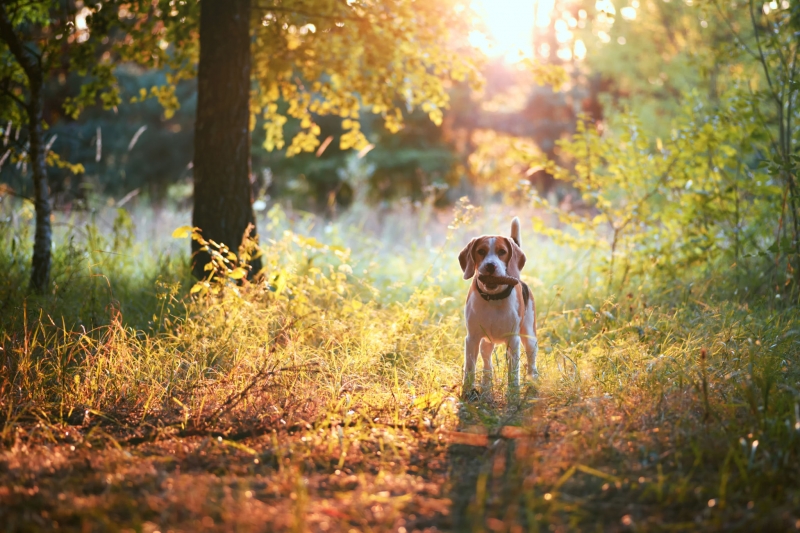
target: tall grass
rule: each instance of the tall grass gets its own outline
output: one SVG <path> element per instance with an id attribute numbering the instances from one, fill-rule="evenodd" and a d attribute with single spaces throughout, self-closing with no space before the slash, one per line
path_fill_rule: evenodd
<path id="1" fill-rule="evenodd" d="M 522 277 L 532 286 L 539 314 L 540 377 L 521 398 L 505 398 L 503 350 L 493 354 L 500 366 L 492 392 L 475 402 L 461 402 L 460 385 L 464 329 L 462 309 L 466 288 L 455 258 L 463 243 L 478 233 L 506 233 L 511 214 L 503 207 L 440 213 L 425 207 L 377 216 L 360 207 L 333 221 L 274 207 L 259 222 L 265 267 L 263 282 L 221 285 L 217 296 L 191 297 L 186 242 L 169 239 L 172 228 L 186 222 L 186 214 L 162 213 L 155 233 L 130 221 L 155 218 L 151 211 L 113 212 L 62 220 L 52 294 L 34 298 L 25 293 L 29 223 L 26 206 L 5 207 L 0 246 L 2 325 L 0 507 L 10 530 L 66 528 L 203 529 L 381 530 L 446 529 L 494 531 L 693 528 L 714 529 L 791 528 L 799 518 L 800 380 L 797 357 L 800 331 L 795 309 L 782 301 L 737 291 L 749 281 L 723 272 L 712 277 L 688 271 L 682 283 L 665 285 L 653 274 L 610 294 L 590 250 L 566 251 L 523 230 L 523 247 L 529 258 Z"/>

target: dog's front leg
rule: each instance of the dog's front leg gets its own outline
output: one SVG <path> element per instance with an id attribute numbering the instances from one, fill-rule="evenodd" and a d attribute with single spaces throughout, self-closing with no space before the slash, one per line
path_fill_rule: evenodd
<path id="1" fill-rule="evenodd" d="M 507 344 L 508 379 L 509 391 L 518 390 L 520 382 L 520 339 L 519 335 L 513 335 L 509 340 Z"/>
<path id="2" fill-rule="evenodd" d="M 527 356 L 527 376 L 534 379 L 538 377 L 538 372 L 536 362 L 538 351 L 538 342 L 537 337 L 535 335 L 527 336 L 524 340 L 525 348 Z"/>
<path id="3" fill-rule="evenodd" d="M 474 388 L 476 363 L 479 349 L 480 337 L 472 335 L 467 335 L 465 342 L 465 359 L 464 368 L 463 393 L 467 394 Z"/>
<path id="4" fill-rule="evenodd" d="M 493 342 L 486 338 L 483 338 L 480 343 L 480 352 L 483 362 L 483 372 L 481 386 L 484 393 L 491 389 L 493 380 L 493 369 L 492 358 L 491 358 L 494 346 Z"/>

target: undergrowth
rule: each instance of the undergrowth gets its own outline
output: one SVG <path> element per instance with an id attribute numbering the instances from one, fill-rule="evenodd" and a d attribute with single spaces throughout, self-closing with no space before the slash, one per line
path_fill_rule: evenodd
<path id="1" fill-rule="evenodd" d="M 800 326 L 793 303 L 741 287 L 763 285 L 756 270 L 730 271 L 715 268 L 661 284 L 656 272 L 611 291 L 591 251 L 568 251 L 523 231 L 523 247 L 529 258 L 522 277 L 532 288 L 539 312 L 540 375 L 521 398 L 507 399 L 503 388 L 504 352 L 495 351 L 499 365 L 493 390 L 474 403 L 459 399 L 464 329 L 462 309 L 466 288 L 454 257 L 471 235 L 507 231 L 508 210 L 476 211 L 462 204 L 445 226 L 424 209 L 411 220 L 397 213 L 381 224 L 358 208 L 335 223 L 275 208 L 260 222 L 264 275 L 252 282 L 221 277 L 193 295 L 186 254 L 166 252 L 168 240 L 138 235 L 125 211 L 106 227 L 90 217 L 67 219 L 55 255 L 53 292 L 30 298 L 25 291 L 29 223 L 24 207 L 7 207 L 0 240 L 2 356 L 0 375 L 0 519 L 8 531 L 63 529 L 152 531 L 161 530 L 423 530 L 504 531 L 664 529 L 783 530 L 799 527 L 800 375 L 797 358 Z"/>

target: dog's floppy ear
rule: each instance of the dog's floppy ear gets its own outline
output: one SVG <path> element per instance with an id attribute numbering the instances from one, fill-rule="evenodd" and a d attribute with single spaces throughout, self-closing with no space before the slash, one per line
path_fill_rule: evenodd
<path id="1" fill-rule="evenodd" d="M 477 239 L 473 238 L 464 248 L 460 253 L 458 259 L 463 272 L 464 272 L 463 279 L 469 279 L 473 277 L 475 270 L 475 266 L 472 254 L 473 247 Z"/>
<path id="2" fill-rule="evenodd" d="M 526 262 L 526 256 L 519 246 L 510 238 L 505 238 L 506 241 L 511 251 L 511 257 L 509 258 L 507 271 L 509 276 L 519 279 L 521 271 Z"/>

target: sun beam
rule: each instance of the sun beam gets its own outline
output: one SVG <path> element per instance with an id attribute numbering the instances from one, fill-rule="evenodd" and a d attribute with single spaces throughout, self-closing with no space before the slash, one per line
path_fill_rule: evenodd
<path id="1" fill-rule="evenodd" d="M 470 43 L 491 57 L 502 57 L 509 62 L 515 62 L 533 55 L 533 39 L 536 28 L 548 27 L 555 0 L 473 0 L 472 7 L 485 23 L 485 32 L 477 31 L 470 35 Z"/>

